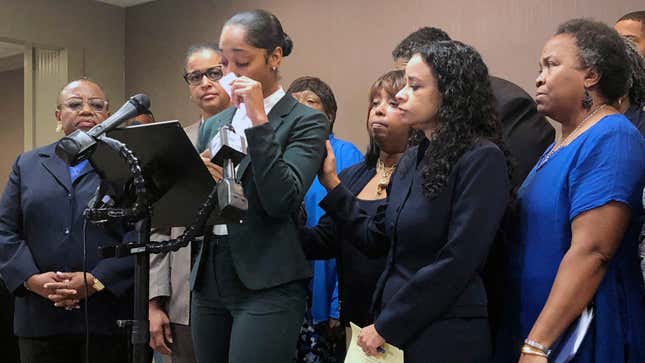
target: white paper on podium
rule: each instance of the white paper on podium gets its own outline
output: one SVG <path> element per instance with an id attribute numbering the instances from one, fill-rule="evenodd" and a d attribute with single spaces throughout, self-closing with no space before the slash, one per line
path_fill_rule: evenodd
<path id="1" fill-rule="evenodd" d="M 350 322 L 352 333 L 351 341 L 347 351 L 346 357 L 344 363 L 404 363 L 404 356 L 403 351 L 392 345 L 386 343 L 381 347 L 384 349 L 384 353 L 380 353 L 376 356 L 367 356 L 357 344 L 358 336 L 361 330 L 358 326 Z"/>

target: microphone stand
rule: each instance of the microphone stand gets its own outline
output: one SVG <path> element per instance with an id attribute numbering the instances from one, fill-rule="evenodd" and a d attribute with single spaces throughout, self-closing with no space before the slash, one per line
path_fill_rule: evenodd
<path id="1" fill-rule="evenodd" d="M 135 222 L 135 228 L 137 239 L 135 246 L 145 246 L 150 242 L 152 207 L 147 203 L 145 181 L 139 161 L 135 154 L 123 142 L 104 136 L 96 139 L 107 145 L 127 162 L 133 181 L 136 199 L 132 208 L 113 208 L 100 201 L 109 200 L 103 193 L 108 189 L 104 183 L 98 189 L 92 206 L 87 208 L 84 212 L 85 217 L 90 221 L 96 223 L 104 223 L 114 220 L 123 220 L 129 222 Z M 123 257 L 129 255 L 135 255 L 134 278 L 134 307 L 132 320 L 118 320 L 117 325 L 121 328 L 130 329 L 130 341 L 132 345 L 132 363 L 149 363 L 150 356 L 148 348 L 149 336 L 148 302 L 149 298 L 149 255 L 145 248 L 129 248 L 125 254 L 123 250 L 117 256 L 115 246 L 99 247 L 99 254 L 102 259 L 113 257 Z"/>
<path id="2" fill-rule="evenodd" d="M 151 357 L 148 350 L 149 336 L 149 317 L 148 312 L 149 290 L 149 253 L 161 253 L 175 251 L 187 245 L 201 235 L 209 216 L 218 205 L 218 185 L 214 186 L 207 199 L 201 206 L 195 219 L 191 225 L 187 227 L 184 233 L 176 239 L 160 242 L 150 242 L 152 208 L 146 196 L 145 178 L 137 157 L 123 142 L 102 135 L 98 140 L 107 145 L 127 162 L 133 181 L 136 198 L 132 207 L 128 208 L 113 208 L 110 203 L 102 202 L 112 199 L 103 194 L 108 190 L 116 190 L 103 184 L 97 190 L 93 205 L 84 211 L 85 218 L 94 223 L 104 223 L 114 220 L 119 220 L 135 223 L 135 229 L 137 238 L 136 242 L 127 243 L 99 248 L 99 255 L 102 259 L 114 257 L 118 258 L 130 256 L 135 256 L 134 279 L 134 307 L 132 320 L 118 320 L 117 325 L 121 328 L 130 328 L 130 342 L 132 346 L 132 363 L 149 363 Z M 234 165 L 229 159 L 226 170 L 227 175 L 234 175 Z M 238 217 L 234 222 L 239 223 Z"/>

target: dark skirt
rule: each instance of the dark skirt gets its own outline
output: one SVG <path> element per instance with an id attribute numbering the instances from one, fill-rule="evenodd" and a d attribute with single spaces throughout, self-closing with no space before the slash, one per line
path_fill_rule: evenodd
<path id="1" fill-rule="evenodd" d="M 404 347 L 404 363 L 487 363 L 491 361 L 491 340 L 488 320 L 484 318 L 461 319 L 455 318 L 451 319 L 438 320 L 416 336 L 416 338 Z"/>

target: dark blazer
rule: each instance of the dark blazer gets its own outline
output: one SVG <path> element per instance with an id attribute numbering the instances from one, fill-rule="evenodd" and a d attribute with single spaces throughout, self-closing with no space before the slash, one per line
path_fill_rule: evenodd
<path id="1" fill-rule="evenodd" d="M 625 112 L 625 115 L 639 131 L 645 138 L 645 104 L 641 105 L 633 105 Z"/>
<path id="2" fill-rule="evenodd" d="M 519 187 L 545 150 L 553 142 L 555 135 L 554 129 L 545 118 L 538 112 L 534 100 L 520 87 L 506 80 L 491 76 L 490 80 L 493 93 L 496 99 L 496 106 L 503 128 L 505 143 L 514 158 L 513 183 Z"/>
<path id="3" fill-rule="evenodd" d="M 329 123 L 323 114 L 299 103 L 288 93 L 274 106 L 268 116 L 268 123 L 245 130 L 248 146 L 248 154 L 240 163 L 237 176 L 241 180 L 249 206 L 243 224 L 228 224 L 230 248 L 237 274 L 244 285 L 249 289 L 263 289 L 310 277 L 311 269 L 303 253 L 298 237 L 298 227 L 294 216 L 298 211 L 305 194 L 321 166 L 326 141 L 329 134 Z M 197 148 L 200 152 L 206 149 L 209 142 L 217 133 L 221 126 L 231 122 L 236 109 L 232 107 L 207 120 L 200 132 Z M 203 251 L 202 247 L 197 257 L 191 276 L 191 287 L 198 283 Z"/>
<path id="4" fill-rule="evenodd" d="M 346 235 L 337 229 L 333 219 L 330 215 L 324 214 L 315 227 L 301 227 L 301 240 L 303 248 L 308 259 L 325 259 L 336 258 L 337 262 L 340 309 L 340 320 L 345 324 L 352 322 L 362 327 L 373 323 L 373 315 L 371 309 L 371 299 L 377 282 L 385 267 L 385 257 L 388 248 L 381 248 L 360 250 L 350 242 L 352 236 Z M 375 168 L 367 166 L 366 162 L 361 162 L 345 169 L 339 175 L 342 184 L 354 195 L 358 195 L 375 175 Z M 386 205 L 384 200 L 377 208 Z"/>
<path id="5" fill-rule="evenodd" d="M 54 335 L 84 334 L 83 309 L 70 311 L 54 307 L 52 302 L 26 290 L 22 284 L 33 274 L 52 271 L 82 271 L 83 247 L 83 212 L 101 180 L 89 163 L 72 184 L 67 166 L 54 152 L 55 143 L 46 146 L 21 154 L 14 164 L 0 204 L 0 271 L 9 290 L 16 295 L 14 327 L 16 335 L 24 337 L 38 337 Z M 120 227 L 105 227 L 87 223 L 87 269 L 105 285 L 106 289 L 88 298 L 90 332 L 94 334 L 112 334 L 117 332 L 116 320 L 129 318 L 132 312 L 131 290 L 132 286 L 133 258 L 98 260 L 98 249 L 99 245 L 112 245 L 121 242 L 126 231 Z"/>
<path id="6" fill-rule="evenodd" d="M 387 207 L 374 217 L 368 216 L 358 208 L 354 197 L 343 184 L 331 191 L 321 204 L 345 233 L 353 233 L 353 243 L 385 247 L 391 243 L 385 268 L 374 295 L 374 302 L 377 313 L 375 324 L 377 331 L 389 342 L 403 349 L 410 348 L 410 352 L 432 348 L 435 343 L 427 336 L 440 335 L 444 328 L 451 325 L 451 318 L 483 318 L 487 317 L 486 294 L 481 276 L 483 266 L 505 210 L 509 194 L 505 157 L 495 144 L 483 139 L 470 151 L 464 154 L 455 165 L 443 190 L 432 200 L 423 195 L 421 173 L 418 166 L 428 144 L 425 138 L 421 145 L 408 149 L 401 159 L 390 181 Z M 443 362 L 456 361 L 449 351 L 443 352 L 439 349 L 430 353 L 434 361 Z M 472 337 L 472 341 L 485 341 L 489 346 L 487 325 L 484 331 L 464 333 L 467 334 L 486 334 L 480 338 Z M 442 326 L 441 331 L 426 335 L 436 326 Z M 442 338 L 456 340 L 465 338 L 451 336 Z"/>

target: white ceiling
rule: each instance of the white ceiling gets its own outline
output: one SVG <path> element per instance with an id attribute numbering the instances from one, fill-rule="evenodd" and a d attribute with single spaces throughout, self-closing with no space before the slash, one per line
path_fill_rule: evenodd
<path id="1" fill-rule="evenodd" d="M 148 2 L 155 1 L 153 0 L 95 0 L 97 1 L 106 3 L 124 8 L 133 6 Z"/>

